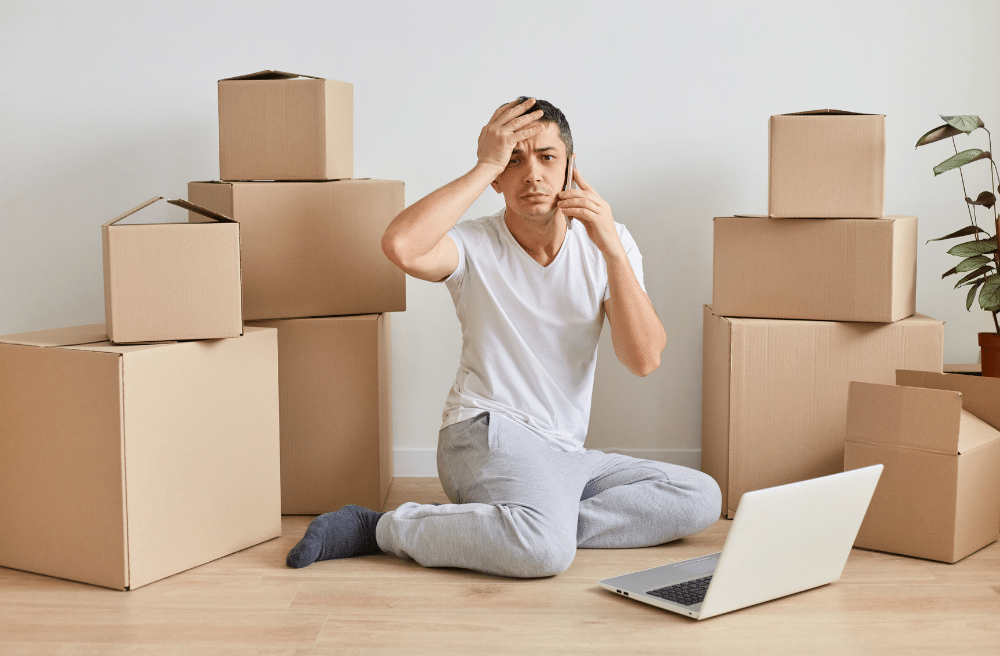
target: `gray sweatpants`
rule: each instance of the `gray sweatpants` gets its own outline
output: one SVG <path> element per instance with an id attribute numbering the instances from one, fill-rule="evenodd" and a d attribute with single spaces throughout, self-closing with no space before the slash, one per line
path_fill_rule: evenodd
<path id="1" fill-rule="evenodd" d="M 483 413 L 475 418 L 443 428 L 439 436 L 438 465 L 440 479 L 451 504 L 437 506 L 407 503 L 383 516 L 376 527 L 379 548 L 429 567 L 456 567 L 512 577 L 529 578 L 555 575 L 569 568 L 577 548 L 634 548 L 660 544 L 703 530 L 720 518 L 721 492 L 714 479 L 701 472 L 684 467 L 591 450 L 574 453 L 554 449 L 526 427 L 502 415 Z"/>

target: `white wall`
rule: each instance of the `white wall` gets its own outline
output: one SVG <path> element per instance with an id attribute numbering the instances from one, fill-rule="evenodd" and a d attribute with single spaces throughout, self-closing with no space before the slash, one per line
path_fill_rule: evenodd
<path id="1" fill-rule="evenodd" d="M 670 337 L 660 370 L 644 380 L 632 377 L 615 360 L 608 341 L 602 345 L 589 445 L 637 451 L 696 466 L 700 444 L 701 305 L 711 300 L 712 216 L 767 211 L 767 118 L 773 114 L 827 107 L 887 114 L 887 213 L 920 216 L 918 311 L 946 321 L 946 362 L 974 362 L 978 356 L 974 333 L 992 326 L 985 312 L 966 313 L 963 298 L 939 274 L 955 263 L 941 244 L 923 244 L 967 222 L 957 173 L 932 178 L 931 167 L 948 155 L 946 143 L 913 150 L 917 137 L 939 123 L 937 113 L 979 113 L 988 125 L 1000 123 L 1000 91 L 996 82 L 1000 4 L 993 0 L 789 2 L 617 2 L 451 2 L 49 2 L 0 3 L 0 144 L 0 334 L 103 321 L 100 223 L 154 195 L 185 196 L 187 181 L 218 178 L 217 79 L 271 68 L 349 81 L 355 84 L 355 175 L 404 180 L 408 205 L 473 166 L 478 132 L 496 106 L 522 93 L 548 99 L 565 110 L 575 134 L 579 167 L 637 239 L 644 254 L 647 288 Z M 443 402 L 456 370 L 461 336 L 444 287 L 408 280 L 408 311 L 393 316 L 395 440 L 400 474 L 434 475 L 432 455 Z M 499 209 L 500 198 L 489 191 L 469 211 L 475 217 Z M 986 174 L 986 165 L 974 164 L 969 174 Z"/>

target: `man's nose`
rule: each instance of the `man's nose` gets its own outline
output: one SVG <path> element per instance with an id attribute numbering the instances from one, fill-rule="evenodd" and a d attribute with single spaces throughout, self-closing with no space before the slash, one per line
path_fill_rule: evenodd
<path id="1" fill-rule="evenodd" d="M 534 182 L 541 179 L 541 173 L 542 169 L 540 163 L 533 159 L 529 159 L 526 167 L 525 168 L 525 180 Z"/>

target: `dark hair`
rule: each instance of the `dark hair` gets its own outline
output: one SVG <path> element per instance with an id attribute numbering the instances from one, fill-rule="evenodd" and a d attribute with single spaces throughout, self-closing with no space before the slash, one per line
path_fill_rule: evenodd
<path id="1" fill-rule="evenodd" d="M 562 111 L 549 102 L 541 99 L 535 98 L 535 104 L 530 111 L 542 110 L 543 114 L 538 120 L 542 122 L 551 122 L 556 124 L 559 130 L 560 138 L 565 143 L 567 157 L 573 154 L 573 137 L 567 120 Z M 517 102 L 523 102 L 530 98 L 527 96 L 520 96 Z"/>

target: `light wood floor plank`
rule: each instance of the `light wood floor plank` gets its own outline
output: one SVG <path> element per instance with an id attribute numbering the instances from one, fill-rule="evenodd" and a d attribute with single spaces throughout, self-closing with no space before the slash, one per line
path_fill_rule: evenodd
<path id="1" fill-rule="evenodd" d="M 597 579 L 720 550 L 731 523 L 723 519 L 696 536 L 645 550 L 580 550 L 570 570 L 554 578 L 520 581 L 453 569 L 430 570 L 389 555 L 323 562 L 296 571 L 285 567 L 284 558 L 313 518 L 284 516 L 282 537 L 127 593 L 0 568 L 0 652 L 3 656 L 48 655 L 117 656 L 189 654 L 228 656 L 375 656 L 475 654 L 787 654 L 1000 654 L 1000 545 L 995 543 L 954 565 L 854 549 L 839 582 L 751 608 L 698 622 L 610 594 L 596 586 Z M 407 501 L 448 503 L 436 479 L 396 479 L 384 509 L 392 509 Z"/>

